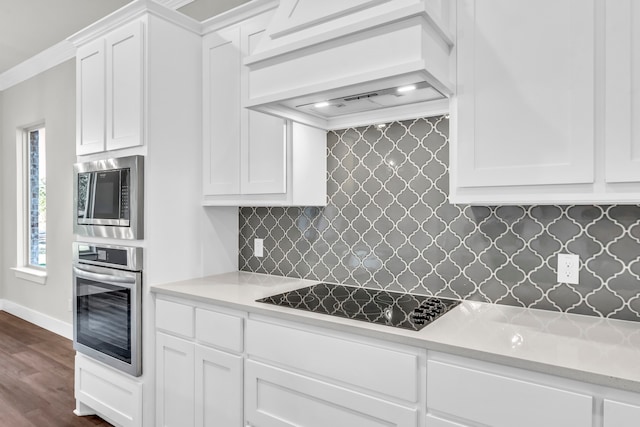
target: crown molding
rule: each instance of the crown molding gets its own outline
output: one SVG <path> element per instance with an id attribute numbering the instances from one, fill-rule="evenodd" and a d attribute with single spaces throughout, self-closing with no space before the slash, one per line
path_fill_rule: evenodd
<path id="1" fill-rule="evenodd" d="M 168 21 L 176 24 L 196 34 L 201 35 L 201 23 L 179 12 L 168 8 L 157 1 L 147 0 L 136 0 L 121 8 L 70 36 L 66 39 L 70 41 L 77 47 L 87 42 L 97 38 L 124 24 L 147 14 L 152 14 Z"/>
<path id="2" fill-rule="evenodd" d="M 76 48 L 70 41 L 64 40 L 32 57 L 1 74 L 0 75 L 0 91 L 3 91 L 11 87 L 37 75 L 66 61 L 75 57 L 76 53 Z"/>

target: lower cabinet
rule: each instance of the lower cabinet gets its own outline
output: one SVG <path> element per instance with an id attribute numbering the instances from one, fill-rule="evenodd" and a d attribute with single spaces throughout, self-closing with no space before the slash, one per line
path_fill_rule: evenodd
<path id="1" fill-rule="evenodd" d="M 603 409 L 604 427 L 637 427 L 640 423 L 640 399 L 634 404 L 625 403 L 613 400 L 605 399 L 604 402 Z"/>
<path id="2" fill-rule="evenodd" d="M 194 426 L 194 405 L 195 393 L 194 380 L 195 376 L 194 369 L 194 357 L 195 345 L 188 341 L 161 333 L 156 333 L 156 340 L 156 420 L 158 426 L 169 427 Z"/>
<path id="3" fill-rule="evenodd" d="M 427 363 L 427 427 L 438 427 L 472 426 L 479 425 L 497 427 L 592 427 L 594 399 L 591 395 L 564 388 L 560 385 L 545 383 L 545 376 L 530 373 L 532 380 L 512 376 L 498 368 L 484 370 L 482 365 L 478 368 L 474 366 L 460 365 L 459 362 L 465 363 L 464 358 L 451 363 L 431 359 Z"/>
<path id="4" fill-rule="evenodd" d="M 79 416 L 92 415 L 96 414 L 118 427 L 139 427 L 143 425 L 143 385 L 139 378 L 135 378 L 116 370 L 79 353 L 76 353 L 75 362 L 75 377 L 74 392 L 76 400 L 76 408 L 73 412 Z"/>
<path id="5" fill-rule="evenodd" d="M 222 427 L 243 426 L 243 409 L 242 400 L 243 360 L 241 356 L 233 355 L 162 333 L 156 333 L 157 360 L 156 385 L 157 425 L 165 427 L 210 426 Z"/>
<path id="6" fill-rule="evenodd" d="M 419 427 L 424 381 L 419 374 L 426 352 L 417 348 L 370 339 L 271 319 L 254 317 L 248 320 L 246 325 L 245 398 L 245 414 L 247 424 L 252 427 L 314 427 L 337 426 L 379 427 Z"/>
<path id="7" fill-rule="evenodd" d="M 247 360 L 245 370 L 245 385 L 247 425 L 253 427 L 289 427 L 293 426 L 316 427 L 339 426 L 377 427 L 416 427 L 418 422 L 418 411 L 414 408 L 409 408 L 376 398 L 339 386 L 251 360 Z"/>
<path id="8" fill-rule="evenodd" d="M 234 355 L 199 345 L 195 345 L 195 423 L 196 427 L 207 426 L 217 426 L 224 427 L 241 426 L 243 422 L 243 357 Z"/>
<path id="9" fill-rule="evenodd" d="M 426 426 L 429 427 L 470 427 L 470 426 L 456 422 L 440 418 L 431 414 L 427 414 L 426 419 Z"/>
<path id="10" fill-rule="evenodd" d="M 331 426 L 390 427 L 638 427 L 640 418 L 640 395 L 549 375 L 338 331 L 171 297 L 161 296 L 156 302 L 156 427 L 326 427 Z M 87 390 L 79 407 L 80 412 L 89 403 L 94 403 L 91 376 L 86 376 L 87 384 L 77 385 L 77 390 Z"/>
<path id="11" fill-rule="evenodd" d="M 244 319 L 241 314 L 219 311 L 193 305 L 187 302 L 157 299 L 156 307 L 156 426 L 169 427 L 243 427 L 243 363 L 242 350 L 243 334 L 242 327 Z"/>

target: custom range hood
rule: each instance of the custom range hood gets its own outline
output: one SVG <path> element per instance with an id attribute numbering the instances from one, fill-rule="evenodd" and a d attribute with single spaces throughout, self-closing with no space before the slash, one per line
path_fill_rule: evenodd
<path id="1" fill-rule="evenodd" d="M 325 129 L 333 129 L 442 113 L 448 110 L 448 98 L 453 92 L 453 86 L 450 82 L 450 59 L 453 41 L 449 31 L 451 6 L 448 0 L 281 0 L 267 29 L 245 59 L 248 75 L 245 103 L 246 107 Z"/>

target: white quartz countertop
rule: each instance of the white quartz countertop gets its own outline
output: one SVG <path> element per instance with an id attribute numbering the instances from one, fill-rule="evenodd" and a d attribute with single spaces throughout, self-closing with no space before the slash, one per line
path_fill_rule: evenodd
<path id="1" fill-rule="evenodd" d="M 152 292 L 223 306 L 251 313 L 262 314 L 386 340 L 536 371 L 625 390 L 640 392 L 640 323 L 634 322 L 466 301 L 419 332 L 256 302 L 260 298 L 318 283 L 313 281 L 242 272 L 234 272 L 219 275 L 150 287 Z"/>

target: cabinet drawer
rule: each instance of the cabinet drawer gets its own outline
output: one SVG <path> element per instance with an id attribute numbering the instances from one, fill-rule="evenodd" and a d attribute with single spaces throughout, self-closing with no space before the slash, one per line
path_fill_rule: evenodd
<path id="1" fill-rule="evenodd" d="M 428 414 L 426 417 L 426 427 L 468 427 L 464 425 L 456 422 L 447 420 Z"/>
<path id="2" fill-rule="evenodd" d="M 194 337 L 194 307 L 160 299 L 156 299 L 156 328 L 172 333 L 192 338 Z"/>
<path id="3" fill-rule="evenodd" d="M 418 354 L 389 348 L 356 341 L 293 328 L 249 319 L 247 323 L 247 353 L 253 356 L 291 367 L 298 370 L 345 383 L 411 402 L 416 402 L 418 398 Z"/>
<path id="4" fill-rule="evenodd" d="M 75 362 L 75 398 L 104 416 L 124 427 L 133 427 L 141 424 L 142 412 L 142 384 L 128 376 L 123 375 L 92 360 L 76 353 Z"/>
<path id="5" fill-rule="evenodd" d="M 604 427 L 637 427 L 640 419 L 640 406 L 633 405 L 625 403 L 613 401 L 606 399 L 604 401 Z"/>
<path id="6" fill-rule="evenodd" d="M 451 415 L 494 427 L 592 427 L 592 397 L 564 390 L 468 368 L 430 360 L 427 364 L 427 410 Z"/>
<path id="7" fill-rule="evenodd" d="M 304 426 L 310 427 L 341 426 L 376 427 L 417 427 L 417 410 L 388 402 L 304 376 L 249 360 L 245 366 L 245 389 L 247 422 L 251 425 L 270 427 Z"/>
<path id="8" fill-rule="evenodd" d="M 196 317 L 195 330 L 196 338 L 199 342 L 239 353 L 243 351 L 243 318 L 208 310 L 196 308 Z"/>

